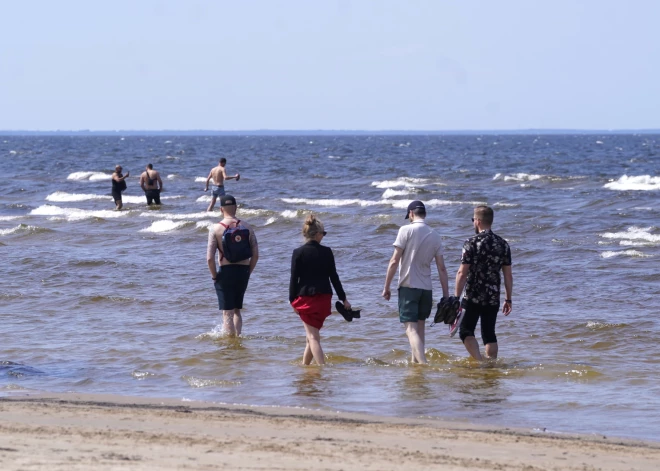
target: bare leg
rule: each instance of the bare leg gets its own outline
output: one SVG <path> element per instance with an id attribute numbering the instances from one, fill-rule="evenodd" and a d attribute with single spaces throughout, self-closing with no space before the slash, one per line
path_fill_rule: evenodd
<path id="1" fill-rule="evenodd" d="M 313 355 L 310 347 L 308 338 L 306 336 L 306 345 L 305 350 L 303 356 L 303 364 L 306 365 L 310 365 L 313 358 Z"/>
<path id="2" fill-rule="evenodd" d="M 208 208 L 207 207 L 207 211 L 212 211 L 216 202 L 217 198 L 215 195 L 212 198 L 212 200 Z"/>
<path id="3" fill-rule="evenodd" d="M 405 322 L 406 333 L 408 337 L 411 346 L 413 361 L 423 364 L 427 363 L 424 350 L 424 330 L 422 325 L 422 331 L 420 336 L 420 329 L 419 324 L 425 321 L 418 321 L 416 322 Z"/>
<path id="4" fill-rule="evenodd" d="M 485 349 L 485 354 L 488 359 L 496 359 L 498 354 L 498 343 L 497 342 L 493 343 L 486 344 Z"/>
<path id="5" fill-rule="evenodd" d="M 303 322 L 306 332 L 307 341 L 313 357 L 317 364 L 321 365 L 325 365 L 325 360 L 323 351 L 320 342 L 320 334 L 318 329 L 307 324 Z"/>
<path id="6" fill-rule="evenodd" d="M 234 323 L 234 310 L 223 310 L 223 328 L 226 334 L 232 337 L 236 336 L 236 331 Z"/>
<path id="7" fill-rule="evenodd" d="M 479 361 L 483 361 L 482 355 L 481 355 L 478 342 L 474 336 L 467 336 L 464 341 L 464 345 L 471 357 Z"/>
<path id="8" fill-rule="evenodd" d="M 115 202 L 116 204 L 116 210 L 121 210 L 123 206 L 123 202 L 120 200 L 119 200 Z"/>
<path id="9" fill-rule="evenodd" d="M 242 327 L 242 318 L 240 309 L 234 309 L 233 314 L 233 322 L 237 337 L 241 335 Z"/>

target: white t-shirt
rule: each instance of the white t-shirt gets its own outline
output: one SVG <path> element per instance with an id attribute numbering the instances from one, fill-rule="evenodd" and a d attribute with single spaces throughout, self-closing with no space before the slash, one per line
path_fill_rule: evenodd
<path id="1" fill-rule="evenodd" d="M 393 245 L 403 250 L 399 268 L 399 287 L 405 287 L 432 290 L 431 264 L 437 255 L 442 255 L 441 236 L 431 228 L 422 220 L 417 220 L 400 228 L 396 239 Z"/>

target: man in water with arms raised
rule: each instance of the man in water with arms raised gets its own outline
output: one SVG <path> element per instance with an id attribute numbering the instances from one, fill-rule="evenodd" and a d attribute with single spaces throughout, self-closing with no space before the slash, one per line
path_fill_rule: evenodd
<path id="1" fill-rule="evenodd" d="M 450 336 L 459 330 L 460 337 L 470 355 L 477 360 L 483 360 L 474 332 L 480 318 L 482 339 L 485 346 L 485 354 L 488 359 L 496 359 L 498 354 L 498 345 L 495 333 L 495 327 L 500 301 L 500 270 L 504 277 L 505 299 L 502 311 L 505 316 L 509 315 L 512 309 L 512 292 L 513 282 L 510 247 L 506 241 L 492 232 L 491 228 L 494 218 L 494 213 L 491 207 L 479 206 L 474 209 L 472 221 L 476 235 L 465 241 L 462 251 L 461 264 L 456 277 L 455 296 L 459 297 L 465 288 L 465 295 L 462 301 L 463 316 L 450 327 Z"/>
<path id="2" fill-rule="evenodd" d="M 127 187 L 125 180 L 131 173 L 127 171 L 126 175 L 122 175 L 122 168 L 119 164 L 115 167 L 115 171 L 112 175 L 112 194 L 114 201 L 116 205 L 116 210 L 121 210 L 123 206 L 122 197 L 122 193 Z"/>
<path id="3" fill-rule="evenodd" d="M 448 296 L 448 276 L 444 261 L 440 235 L 425 223 L 426 211 L 424 204 L 420 201 L 413 201 L 408 207 L 405 219 L 410 219 L 411 224 L 401 227 L 394 243 L 394 251 L 388 266 L 384 289 L 382 295 L 388 301 L 391 295 L 390 286 L 395 273 L 399 267 L 398 300 L 400 322 L 404 324 L 412 352 L 412 362 L 426 364 L 425 349 L 425 321 L 430 316 L 433 305 L 432 293 L 431 262 L 435 259 L 444 298 Z"/>
<path id="4" fill-rule="evenodd" d="M 158 171 L 153 170 L 153 166 L 150 162 L 146 167 L 145 172 L 142 173 L 140 177 L 140 185 L 144 192 L 147 199 L 147 204 L 150 205 L 153 203 L 160 206 L 160 194 L 163 190 L 163 183 Z"/>
<path id="5" fill-rule="evenodd" d="M 244 295 L 248 285 L 249 278 L 257 263 L 259 256 L 257 238 L 251 225 L 237 219 L 236 215 L 237 207 L 235 198 L 229 194 L 221 197 L 220 203 L 223 216 L 222 221 L 213 225 L 209 233 L 207 251 L 207 261 L 218 299 L 219 309 L 223 311 L 223 317 L 224 331 L 230 336 L 240 336 L 242 328 L 241 310 L 243 306 Z M 239 226 L 249 230 L 249 246 L 251 250 L 251 257 L 234 263 L 228 261 L 223 252 L 223 235 L 226 230 Z M 220 270 L 216 269 L 216 253 L 217 251 Z"/>
<path id="6" fill-rule="evenodd" d="M 237 173 L 235 176 L 227 176 L 225 167 L 226 163 L 226 158 L 221 158 L 217 167 L 212 168 L 206 180 L 204 191 L 208 191 L 209 181 L 213 179 L 212 200 L 206 211 L 212 211 L 218 197 L 221 197 L 225 195 L 224 181 L 234 179 L 239 180 L 241 175 Z"/>

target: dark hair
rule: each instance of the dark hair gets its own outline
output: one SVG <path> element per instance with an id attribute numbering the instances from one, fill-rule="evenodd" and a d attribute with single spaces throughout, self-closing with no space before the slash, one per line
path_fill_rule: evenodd
<path id="1" fill-rule="evenodd" d="M 487 206 L 477 206 L 474 211 L 475 218 L 480 220 L 486 225 L 492 225 L 494 218 L 494 213 L 493 209 Z"/>
<path id="2" fill-rule="evenodd" d="M 414 216 L 416 217 L 425 218 L 426 216 L 426 212 L 425 208 L 419 208 L 419 207 L 412 210 Z"/>
<path id="3" fill-rule="evenodd" d="M 153 166 L 150 162 L 147 166 L 148 169 L 153 169 Z"/>
<path id="4" fill-rule="evenodd" d="M 220 163 L 226 163 L 227 161 L 227 159 L 223 157 L 223 158 L 220 159 Z"/>

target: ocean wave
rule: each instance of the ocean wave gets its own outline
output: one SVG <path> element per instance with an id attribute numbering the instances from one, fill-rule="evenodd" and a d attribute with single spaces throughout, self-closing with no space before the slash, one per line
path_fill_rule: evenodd
<path id="1" fill-rule="evenodd" d="M 601 253 L 601 257 L 606 259 L 620 256 L 624 256 L 638 258 L 647 258 L 652 256 L 648 255 L 636 250 L 629 249 L 624 251 L 606 251 Z"/>
<path id="2" fill-rule="evenodd" d="M 206 183 L 207 177 L 195 177 L 195 179 L 194 181 L 198 183 Z"/>
<path id="3" fill-rule="evenodd" d="M 176 222 L 171 220 L 160 220 L 152 223 L 148 228 L 142 229 L 138 232 L 160 233 L 169 232 L 176 230 L 193 223 L 194 222 L 188 221 L 180 221 Z"/>
<path id="4" fill-rule="evenodd" d="M 215 223 L 214 221 L 199 221 L 197 222 L 196 223 L 196 229 L 203 229 L 210 230 Z"/>
<path id="5" fill-rule="evenodd" d="M 22 218 L 24 216 L 0 216 L 0 221 L 10 221 Z"/>
<path id="6" fill-rule="evenodd" d="M 537 174 L 517 173 L 509 175 L 505 175 L 501 173 L 496 173 L 493 178 L 494 181 L 515 182 L 523 182 L 542 181 L 559 182 L 566 181 L 583 180 L 585 176 L 563 176 L 549 175 Z"/>
<path id="7" fill-rule="evenodd" d="M 623 239 L 629 241 L 644 241 L 654 243 L 660 243 L 660 234 L 653 234 L 650 232 L 653 228 L 641 228 L 634 226 L 628 228 L 626 232 L 610 232 L 601 234 L 601 237 L 608 239 Z"/>
<path id="8" fill-rule="evenodd" d="M 0 229 L 0 235 L 8 235 L 20 233 L 24 233 L 35 234 L 42 233 L 53 232 L 51 229 L 43 228 L 35 226 L 23 224 L 19 224 L 19 225 L 13 228 L 7 229 Z"/>
<path id="9" fill-rule="evenodd" d="M 107 174 L 102 172 L 84 171 L 79 172 L 75 172 L 68 175 L 67 180 L 80 181 L 86 180 L 89 181 L 95 181 L 110 180 L 113 174 Z"/>
<path id="10" fill-rule="evenodd" d="M 604 185 L 604 188 L 620 191 L 630 190 L 639 191 L 647 191 L 660 190 L 660 177 L 653 177 L 649 175 L 637 176 L 630 176 L 624 175 L 617 180 L 612 181 Z"/>
<path id="11" fill-rule="evenodd" d="M 100 218 L 104 219 L 119 218 L 128 215 L 128 211 L 104 210 L 86 210 L 75 208 L 64 208 L 52 205 L 43 205 L 31 211 L 28 215 L 35 216 L 49 216 L 62 217 L 69 221 L 82 220 L 92 218 Z"/>
<path id="12" fill-rule="evenodd" d="M 205 211 L 203 212 L 191 213 L 179 214 L 157 211 L 147 211 L 140 213 L 139 217 L 148 217 L 160 219 L 179 220 L 202 219 L 206 218 L 217 219 L 221 216 L 220 215 Z"/>
<path id="13" fill-rule="evenodd" d="M 376 201 L 372 200 L 350 199 L 316 199 L 294 198 L 281 198 L 282 201 L 289 204 L 302 204 L 315 206 L 338 207 L 356 205 L 365 207 L 379 205 L 388 205 L 394 208 L 406 208 L 412 200 L 395 200 L 385 199 Z M 475 201 L 457 201 L 433 199 L 424 202 L 425 206 L 430 207 L 453 205 L 485 205 L 485 202 Z"/>
<path id="14" fill-rule="evenodd" d="M 107 194 L 84 194 L 70 193 L 58 191 L 47 196 L 45 201 L 56 202 L 79 202 L 97 200 L 107 200 L 112 201 L 111 195 Z M 146 203 L 146 198 L 143 196 L 122 195 L 122 201 L 125 203 L 135 204 Z M 177 199 L 183 198 L 182 196 L 162 196 L 160 200 Z"/>
<path id="15" fill-rule="evenodd" d="M 402 177 L 395 180 L 377 181 L 372 182 L 371 185 L 377 188 L 384 189 L 402 187 L 412 187 L 416 185 L 422 186 L 430 180 L 423 178 L 418 178 Z"/>
<path id="16" fill-rule="evenodd" d="M 169 180 L 172 180 L 179 177 L 178 175 L 174 174 L 170 174 L 169 176 L 168 174 L 166 178 Z"/>
<path id="17" fill-rule="evenodd" d="M 270 225 L 274 223 L 279 219 L 275 217 L 269 217 L 264 224 L 264 226 L 266 226 Z"/>
<path id="18" fill-rule="evenodd" d="M 385 199 L 394 197 L 399 196 L 405 196 L 416 193 L 417 192 L 413 187 L 409 187 L 409 189 L 400 190 L 396 190 L 391 188 L 388 189 L 383 193 L 382 198 L 386 198 Z"/>

